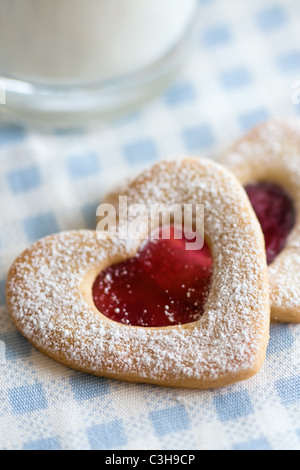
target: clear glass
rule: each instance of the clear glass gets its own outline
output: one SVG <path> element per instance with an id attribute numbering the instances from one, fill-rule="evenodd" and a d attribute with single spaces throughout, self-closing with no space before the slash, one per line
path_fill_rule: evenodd
<path id="1" fill-rule="evenodd" d="M 196 0 L 0 0 L 0 111 L 3 119 L 38 124 L 44 123 L 56 126 L 82 125 L 103 119 L 110 119 L 135 109 L 162 90 L 174 75 L 185 57 L 190 45 L 196 13 Z"/>

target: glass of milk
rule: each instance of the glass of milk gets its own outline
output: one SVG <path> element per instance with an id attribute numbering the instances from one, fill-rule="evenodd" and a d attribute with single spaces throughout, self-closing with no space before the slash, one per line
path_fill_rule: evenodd
<path id="1" fill-rule="evenodd" d="M 56 125 L 84 124 L 100 118 L 113 117 L 133 109 L 162 89 L 173 75 L 181 62 L 187 49 L 195 15 L 197 0 L 0 0 L 0 83 L 2 100 L 0 111 L 2 117 L 37 122 L 44 122 Z"/>

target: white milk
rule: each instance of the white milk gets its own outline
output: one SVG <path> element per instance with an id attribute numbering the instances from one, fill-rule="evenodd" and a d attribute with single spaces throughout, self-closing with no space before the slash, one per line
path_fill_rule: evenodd
<path id="1" fill-rule="evenodd" d="M 121 76 L 136 71 L 156 62 L 171 50 L 179 41 L 191 22 L 196 6 L 196 0 L 0 0 L 0 73 L 37 84 L 61 85 L 86 84 Z"/>

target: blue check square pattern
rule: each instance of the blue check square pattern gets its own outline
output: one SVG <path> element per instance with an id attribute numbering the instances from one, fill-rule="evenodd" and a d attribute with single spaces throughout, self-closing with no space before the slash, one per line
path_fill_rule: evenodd
<path id="1" fill-rule="evenodd" d="M 174 422 L 176 422 L 176 427 L 177 431 L 183 431 L 190 428 L 190 421 L 187 413 L 184 406 L 179 405 L 177 406 L 160 410 L 155 410 L 150 413 L 150 418 L 152 422 L 155 432 L 159 436 L 169 434 L 174 428 Z"/>
<path id="2" fill-rule="evenodd" d="M 42 238 L 53 233 L 58 232 L 58 227 L 53 213 L 44 213 L 46 214 L 41 214 L 37 216 L 31 217 L 26 218 L 23 222 L 24 231 L 29 242 L 33 242 L 40 238 Z"/>
<path id="3" fill-rule="evenodd" d="M 99 163 L 96 154 L 92 153 L 84 153 L 77 155 L 73 155 L 68 158 L 67 164 L 71 179 L 83 178 L 98 172 L 99 170 Z"/>
<path id="4" fill-rule="evenodd" d="M 220 74 L 220 78 L 223 86 L 227 91 L 236 90 L 234 89 L 245 87 L 251 84 L 252 78 L 250 73 L 248 69 L 244 66 L 240 66 L 230 69 L 226 70 Z"/>
<path id="5" fill-rule="evenodd" d="M 251 402 L 251 399 L 247 391 L 243 390 L 238 392 L 232 392 L 225 394 L 218 395 L 214 398 L 214 402 L 216 410 L 219 420 L 223 422 L 233 420 L 253 413 L 254 409 Z"/>
<path id="6" fill-rule="evenodd" d="M 279 29 L 285 26 L 287 22 L 287 17 L 285 9 L 281 6 L 275 4 L 261 10 L 257 15 L 257 21 L 258 25 L 263 31 L 267 33 L 273 30 Z"/>
<path id="7" fill-rule="evenodd" d="M 35 383 L 33 384 L 20 386 L 9 389 L 9 398 L 11 406 L 12 413 L 17 415 L 21 414 L 25 414 L 32 413 L 42 410 L 47 409 L 47 403 L 45 393 L 41 383 Z"/>
<path id="8" fill-rule="evenodd" d="M 87 430 L 88 439 L 92 450 L 112 449 L 116 448 L 120 449 L 127 444 L 127 437 L 123 427 L 122 421 L 116 418 L 115 420 L 98 425 L 91 426 Z"/>
<path id="9" fill-rule="evenodd" d="M 96 209 L 105 194 L 117 184 L 134 173 L 162 159 L 190 155 L 215 158 L 237 138 L 253 126 L 269 118 L 289 115 L 300 116 L 300 106 L 292 103 L 293 82 L 300 79 L 300 9 L 298 0 L 242 0 L 235 2 L 224 0 L 198 0 L 199 12 L 191 54 L 174 80 L 159 96 L 136 112 L 90 130 L 60 131 L 49 135 L 12 125 L 0 124 L 0 415 L 0 450 L 129 450 L 133 449 L 240 450 L 300 450 L 300 325 L 271 325 L 270 338 L 265 364 L 260 372 L 250 379 L 221 389 L 203 391 L 174 389 L 131 383 L 91 376 L 68 368 L 51 360 L 31 346 L 12 324 L 6 307 L 5 290 L 7 272 L 12 262 L 27 246 L 40 238 L 61 230 L 95 229 Z"/>
<path id="10" fill-rule="evenodd" d="M 124 144 L 124 154 L 129 164 L 134 165 L 141 161 L 141 156 L 146 161 L 150 163 L 154 161 L 158 156 L 156 146 L 153 140 L 149 139 L 145 139 L 137 141 L 130 143 Z"/>
<path id="11" fill-rule="evenodd" d="M 13 171 L 8 174 L 8 180 L 12 191 L 16 194 L 25 192 L 38 187 L 41 185 L 41 180 L 38 168 L 37 166 L 29 166 L 29 167 L 18 170 Z"/>

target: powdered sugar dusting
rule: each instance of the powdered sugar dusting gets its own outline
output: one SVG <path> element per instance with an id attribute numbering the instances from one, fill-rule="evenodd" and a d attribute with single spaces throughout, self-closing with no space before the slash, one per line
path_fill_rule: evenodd
<path id="1" fill-rule="evenodd" d="M 99 240 L 93 231 L 64 232 L 37 242 L 18 258 L 11 269 L 8 280 L 7 295 L 9 308 L 16 324 L 23 334 L 40 349 L 56 359 L 76 368 L 100 375 L 154 383 L 205 387 L 228 383 L 247 376 L 264 355 L 268 335 L 269 317 L 268 292 L 262 235 L 247 198 L 242 189 L 230 172 L 215 163 L 199 159 L 186 159 L 178 161 L 160 163 L 136 179 L 126 190 L 130 203 L 205 203 L 205 234 L 210 245 L 214 263 L 214 270 L 211 290 L 206 303 L 204 314 L 199 321 L 187 325 L 164 328 L 145 328 L 128 326 L 109 321 L 95 311 L 79 291 L 86 274 L 98 266 L 105 266 L 115 260 L 133 256 L 141 242 L 136 240 Z"/>
<path id="2" fill-rule="evenodd" d="M 257 127 L 237 142 L 222 160 L 222 163 L 232 171 L 244 185 L 248 183 L 263 181 L 275 183 L 282 187 L 293 199 L 296 213 L 300 214 L 300 122 L 296 120 L 272 120 Z M 297 216 L 296 223 L 287 240 L 285 248 L 269 266 L 270 295 L 272 319 L 282 321 L 300 321 L 300 228 L 299 217 Z"/>

